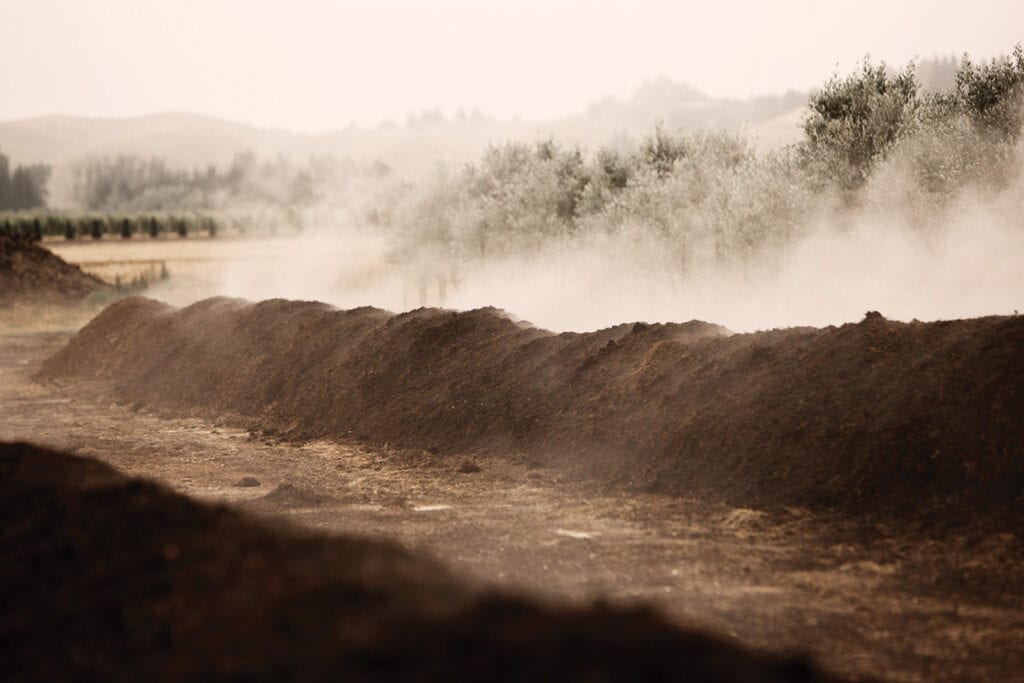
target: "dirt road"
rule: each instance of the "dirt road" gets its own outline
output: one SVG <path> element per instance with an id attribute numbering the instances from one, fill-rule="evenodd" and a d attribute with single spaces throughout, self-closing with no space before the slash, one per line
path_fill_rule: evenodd
<path id="1" fill-rule="evenodd" d="M 804 651 L 838 672 L 900 680 L 1024 680 L 1024 596 L 1017 542 L 1007 537 L 948 539 L 942 543 L 901 535 L 894 530 L 792 509 L 770 517 L 758 512 L 652 495 L 621 494 L 559 479 L 558 473 L 515 460 L 478 462 L 341 443 L 290 444 L 221 423 L 165 418 L 113 403 L 101 385 L 37 385 L 30 375 L 67 340 L 68 333 L 8 333 L 0 335 L 0 440 L 25 439 L 102 459 L 126 473 L 158 479 L 190 496 L 242 505 L 256 512 L 331 531 L 389 537 L 439 557 L 458 570 L 482 581 L 516 586 L 556 600 L 653 601 L 682 624 L 702 626 L 762 649 Z M 259 486 L 237 486 L 246 476 L 257 480 Z"/>

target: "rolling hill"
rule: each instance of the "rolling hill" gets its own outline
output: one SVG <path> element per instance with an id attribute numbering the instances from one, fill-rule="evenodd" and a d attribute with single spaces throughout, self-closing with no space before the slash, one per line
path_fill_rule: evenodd
<path id="1" fill-rule="evenodd" d="M 433 166 L 438 161 L 459 161 L 475 157 L 485 145 L 510 140 L 529 140 L 552 137 L 569 144 L 578 143 L 591 148 L 613 140 L 634 139 L 649 133 L 658 121 L 671 129 L 722 128 L 746 128 L 755 134 L 760 125 L 776 121 L 791 121 L 806 99 L 805 94 L 791 92 L 784 95 L 744 100 L 713 99 L 688 86 L 663 79 L 643 83 L 627 101 L 609 97 L 593 104 L 586 112 L 556 120 L 541 122 L 501 121 L 480 115 L 414 119 L 402 126 L 386 122 L 371 128 L 349 128 L 310 134 L 262 128 L 192 113 L 170 112 L 127 118 L 94 118 L 54 115 L 0 123 L 0 149 L 17 163 L 48 163 L 60 169 L 90 156 L 136 155 L 161 157 L 176 165 L 191 167 L 228 164 L 236 154 L 249 149 L 259 157 L 305 158 L 312 154 L 346 155 L 356 159 L 380 159 L 397 169 L 417 170 Z M 772 132 L 772 145 L 794 140 L 798 129 L 780 128 L 789 135 Z"/>

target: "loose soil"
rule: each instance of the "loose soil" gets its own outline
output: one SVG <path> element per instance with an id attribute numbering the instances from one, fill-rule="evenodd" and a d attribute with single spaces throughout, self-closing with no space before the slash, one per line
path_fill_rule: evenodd
<path id="1" fill-rule="evenodd" d="M 433 554 L 471 579 L 582 606 L 598 596 L 620 607 L 653 602 L 676 624 L 727 635 L 746 646 L 772 652 L 806 652 L 827 667 L 852 677 L 870 676 L 903 681 L 1019 680 L 1024 666 L 1024 577 L 1020 540 L 1012 533 L 949 532 L 936 540 L 882 521 L 793 506 L 767 511 L 732 507 L 700 499 L 612 488 L 570 476 L 571 472 L 527 459 L 455 455 L 338 440 L 293 441 L 232 426 L 232 421 L 174 417 L 176 410 L 122 403 L 108 380 L 41 385 L 30 380 L 44 360 L 66 344 L 67 335 L 0 335 L 0 439 L 32 439 L 103 460 L 130 474 L 154 477 L 191 496 L 245 507 L 258 514 L 333 533 L 383 536 L 416 552 Z M 245 476 L 257 479 L 259 487 L 236 487 Z M 458 472 L 468 460 L 481 468 L 479 472 Z"/>
<path id="2" fill-rule="evenodd" d="M 522 458 L 576 475 L 637 490 L 692 496 L 773 512 L 793 505 L 865 516 L 874 521 L 912 525 L 938 535 L 954 530 L 1015 531 L 1024 519 L 1024 317 L 998 317 L 930 323 L 894 323 L 873 312 L 860 323 L 822 329 L 792 329 L 737 335 L 711 324 L 623 325 L 587 334 L 555 334 L 514 322 L 494 308 L 459 313 L 427 308 L 396 316 L 372 307 L 343 311 L 321 304 L 274 300 L 255 304 L 235 299 L 213 298 L 181 309 L 134 297 L 108 307 L 42 369 L 41 379 L 110 379 L 121 400 L 185 415 L 237 418 L 234 423 L 293 440 L 344 438 L 435 453 Z"/>
<path id="3" fill-rule="evenodd" d="M 24 444 L 0 444 L 0 503 L 5 511 L 0 534 L 6 557 L 0 568 L 5 608 L 0 618 L 1 666 L 6 675 L 19 680 L 60 680 L 94 678 L 109 680 L 281 680 L 583 680 L 832 681 L 801 660 L 768 660 L 699 633 L 681 631 L 650 610 L 548 607 L 504 594 L 472 588 L 438 564 L 384 542 L 309 533 L 263 522 L 227 508 L 200 504 L 144 480 L 127 478 L 102 463 Z"/>
<path id="4" fill-rule="evenodd" d="M 71 265 L 30 239 L 9 236 L 0 234 L 0 308 L 9 308 L 18 303 L 76 304 L 92 293 L 108 287 L 101 280 L 82 271 L 79 266 Z"/>

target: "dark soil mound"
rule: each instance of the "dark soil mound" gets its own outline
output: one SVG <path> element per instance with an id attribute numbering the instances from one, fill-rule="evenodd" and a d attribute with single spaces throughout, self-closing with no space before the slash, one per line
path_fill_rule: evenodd
<path id="1" fill-rule="evenodd" d="M 528 452 L 531 459 L 625 484 L 679 494 L 701 494 L 748 507 L 807 505 L 940 524 L 1019 527 L 1024 518 L 1024 317 L 999 317 L 930 323 L 894 323 L 874 314 L 861 323 L 821 329 L 794 329 L 730 336 L 721 327 L 699 322 L 676 325 L 626 325 L 586 334 L 555 334 L 514 323 L 493 308 L 460 313 L 423 309 L 398 316 L 370 308 L 341 311 L 316 303 L 212 299 L 178 310 L 139 297 L 110 306 L 43 367 L 42 377 L 92 376 L 114 379 L 123 398 L 190 414 L 243 414 L 287 438 L 337 437 L 360 438 L 433 451 L 491 453 Z"/>
<path id="2" fill-rule="evenodd" d="M 28 239 L 0 234 L 0 307 L 9 306 L 20 301 L 55 303 L 71 303 L 79 301 L 96 289 L 108 287 L 102 281 L 83 272 L 78 266 L 72 265 Z"/>
<path id="3" fill-rule="evenodd" d="M 380 541 L 319 536 L 289 528 L 274 527 L 225 508 L 202 505 L 145 481 L 126 478 L 101 463 L 20 444 L 0 444 L 0 542 L 4 550 L 0 570 L 0 667 L 9 680 L 589 680 L 798 681 L 826 680 L 805 663 L 764 659 L 703 635 L 679 631 L 650 610 L 555 609 L 512 597 L 472 590 L 437 564 Z"/>

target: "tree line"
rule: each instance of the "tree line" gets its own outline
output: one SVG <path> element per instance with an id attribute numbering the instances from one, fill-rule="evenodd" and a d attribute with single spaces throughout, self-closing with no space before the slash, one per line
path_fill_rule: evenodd
<path id="1" fill-rule="evenodd" d="M 875 204 L 925 225 L 966 190 L 982 196 L 1001 192 L 1021 174 L 1020 142 L 1024 120 L 1024 51 L 1018 45 L 1009 57 L 978 64 L 965 55 L 957 64 L 951 89 L 921 87 L 913 63 L 899 70 L 865 60 L 856 72 L 832 78 L 810 96 L 799 143 L 762 154 L 745 135 L 719 131 L 673 132 L 661 127 L 630 149 L 603 147 L 593 153 L 547 140 L 532 144 L 515 142 L 489 147 L 478 161 L 455 169 L 444 169 L 378 210 L 379 220 L 400 236 L 394 259 L 424 263 L 426 268 L 445 270 L 460 262 L 534 252 L 552 243 L 590 237 L 612 237 L 639 247 L 679 270 L 698 264 L 741 263 L 802 234 L 824 207 L 833 207 L 833 216 Z"/>
<path id="2" fill-rule="evenodd" d="M 12 168 L 9 157 L 0 152 L 0 211 L 15 211 L 30 210 L 45 207 L 46 203 L 46 187 L 51 171 L 50 167 L 42 164 L 30 165 L 21 165 Z"/>
<path id="3" fill-rule="evenodd" d="M 223 199 L 230 199 L 241 203 L 249 201 L 300 206 L 311 199 L 311 176 L 303 169 L 297 169 L 285 159 L 260 164 L 251 152 L 237 154 L 230 166 L 223 170 L 212 165 L 202 169 L 181 169 L 172 167 L 163 159 L 123 155 L 112 158 L 92 158 L 77 164 L 73 171 L 73 198 L 80 207 L 93 211 L 151 211 L 193 209 L 209 209 Z"/>
<path id="4" fill-rule="evenodd" d="M 38 241 L 46 237 L 62 237 L 67 240 L 84 239 L 100 240 L 110 235 L 130 240 L 137 235 L 153 238 L 203 236 L 216 237 L 224 228 L 224 221 L 211 215 L 197 214 L 89 214 L 67 215 L 52 213 L 24 213 L 0 217 L 0 235 L 25 238 Z"/>

